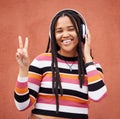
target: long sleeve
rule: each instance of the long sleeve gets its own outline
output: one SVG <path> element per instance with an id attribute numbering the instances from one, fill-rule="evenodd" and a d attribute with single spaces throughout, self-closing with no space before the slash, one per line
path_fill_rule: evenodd
<path id="1" fill-rule="evenodd" d="M 86 66 L 87 77 L 88 85 L 88 95 L 90 99 L 94 101 L 98 101 L 100 100 L 106 95 L 107 91 L 106 84 L 105 86 L 103 72 L 101 67 L 99 63 L 94 63 L 92 62 L 87 65 Z"/>
<path id="2" fill-rule="evenodd" d="M 17 109 L 21 111 L 26 109 L 33 105 L 36 101 L 37 96 L 39 92 L 40 85 L 42 77 L 41 72 L 41 68 L 37 66 L 39 66 L 38 61 L 37 59 L 34 59 L 29 68 L 28 77 L 18 77 L 17 80 L 15 87 L 14 96 L 14 98 Z"/>

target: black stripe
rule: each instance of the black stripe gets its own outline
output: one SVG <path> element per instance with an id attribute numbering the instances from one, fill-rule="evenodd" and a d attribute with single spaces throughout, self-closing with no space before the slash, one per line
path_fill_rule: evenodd
<path id="1" fill-rule="evenodd" d="M 78 68 L 77 70 L 73 69 L 72 70 L 71 72 L 70 69 L 67 69 L 59 68 L 60 73 L 64 73 L 71 74 L 78 74 Z"/>
<path id="2" fill-rule="evenodd" d="M 16 101 L 20 102 L 24 102 L 29 99 L 29 94 L 23 95 L 24 96 L 20 95 L 17 95 L 15 91 L 14 93 L 14 97 L 16 100 Z"/>
<path id="3" fill-rule="evenodd" d="M 60 112 L 56 113 L 56 111 L 48 111 L 39 109 L 36 109 L 32 110 L 32 113 L 35 114 L 41 114 L 51 116 L 60 117 L 72 119 L 88 119 L 88 115 L 86 114 L 78 114 L 70 113 Z"/>
<path id="4" fill-rule="evenodd" d="M 31 89 L 29 89 L 30 95 L 34 96 L 36 98 L 38 95 L 39 94 L 35 91 Z"/>
<path id="5" fill-rule="evenodd" d="M 97 70 L 101 72 L 102 74 L 103 72 L 103 70 L 102 69 L 97 67 Z"/>
<path id="6" fill-rule="evenodd" d="M 62 73 L 74 74 L 78 74 L 78 70 L 74 70 L 74 68 L 71 72 L 70 69 L 67 69 L 59 68 L 59 72 Z M 50 71 L 51 71 L 51 67 L 45 67 L 40 70 L 42 70 L 42 74 L 43 73 Z"/>
<path id="7" fill-rule="evenodd" d="M 88 98 L 88 94 L 87 94 L 80 92 L 72 90 L 63 89 L 63 93 L 66 95 L 76 96 L 77 97 L 82 98 L 87 100 Z M 50 88 L 43 88 L 41 87 L 39 92 L 49 94 L 53 94 L 52 89 Z M 60 90 L 58 90 L 59 95 L 60 94 Z"/>
<path id="8" fill-rule="evenodd" d="M 41 69 L 31 65 L 30 64 L 29 71 L 34 72 L 40 74 L 42 74 L 43 73 Z"/>
<path id="9" fill-rule="evenodd" d="M 88 90 L 90 91 L 94 91 L 98 90 L 104 86 L 105 85 L 103 81 L 101 79 L 99 82 L 92 84 L 88 85 Z"/>
<path id="10" fill-rule="evenodd" d="M 19 95 L 15 92 L 14 91 L 14 96 L 17 101 L 19 102 L 23 102 L 29 99 L 29 94 L 35 97 L 35 99 L 38 95 L 39 94 L 35 91 L 31 89 L 29 89 L 29 91 L 30 93 L 25 94 L 27 95 Z"/>
<path id="11" fill-rule="evenodd" d="M 78 57 L 69 57 L 63 56 L 57 53 L 57 57 L 65 61 L 77 61 L 78 59 Z"/>
<path id="12" fill-rule="evenodd" d="M 86 68 L 91 65 L 95 65 L 94 64 L 93 62 L 88 62 L 90 63 L 86 63 L 85 66 Z"/>

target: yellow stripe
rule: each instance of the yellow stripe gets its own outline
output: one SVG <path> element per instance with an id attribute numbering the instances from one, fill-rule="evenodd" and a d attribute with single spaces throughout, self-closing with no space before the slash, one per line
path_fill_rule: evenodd
<path id="1" fill-rule="evenodd" d="M 17 93 L 23 94 L 27 92 L 28 92 L 28 88 L 25 88 L 21 89 L 17 87 L 15 89 Z"/>
<path id="2" fill-rule="evenodd" d="M 82 99 L 74 97 L 67 96 L 63 95 L 65 96 L 59 96 L 59 99 L 62 100 L 70 101 L 80 103 L 89 103 L 89 101 L 87 100 Z M 46 98 L 51 99 L 55 99 L 55 96 L 53 95 L 49 95 L 39 94 L 39 98 Z"/>
<path id="3" fill-rule="evenodd" d="M 29 72 L 28 75 L 29 78 L 34 78 L 40 80 L 41 80 L 41 78 L 42 76 L 38 74 L 36 74 Z"/>
<path id="4" fill-rule="evenodd" d="M 99 74 L 91 77 L 88 77 L 88 83 L 90 83 L 98 80 L 101 79 L 100 75 Z"/>

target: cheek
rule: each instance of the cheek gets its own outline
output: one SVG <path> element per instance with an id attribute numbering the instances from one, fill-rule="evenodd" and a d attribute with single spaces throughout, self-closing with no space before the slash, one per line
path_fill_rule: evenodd
<path id="1" fill-rule="evenodd" d="M 59 45 L 61 41 L 60 38 L 61 40 L 61 35 L 59 34 L 57 34 L 55 35 L 56 41 Z"/>
<path id="2" fill-rule="evenodd" d="M 56 41 L 59 46 L 60 46 L 60 35 L 56 34 L 58 35 L 55 35 Z"/>
<path id="3" fill-rule="evenodd" d="M 76 42 L 78 43 L 78 37 L 76 33 L 75 32 L 74 37 Z"/>
<path id="4" fill-rule="evenodd" d="M 55 36 L 56 40 L 59 40 L 61 36 L 61 34 L 56 34 Z"/>

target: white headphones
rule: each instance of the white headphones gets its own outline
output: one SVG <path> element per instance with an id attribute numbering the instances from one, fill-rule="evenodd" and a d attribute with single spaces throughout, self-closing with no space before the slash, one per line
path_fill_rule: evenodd
<path id="1" fill-rule="evenodd" d="M 82 14 L 77 11 L 73 9 L 71 9 L 67 8 L 69 9 L 64 9 L 58 12 L 57 12 L 55 16 L 59 13 L 63 11 L 68 11 L 66 10 L 71 11 L 77 14 L 77 16 L 78 14 L 81 19 L 83 23 L 81 26 L 82 28 L 82 36 L 84 40 L 85 36 L 88 32 L 87 24 L 85 19 Z M 49 29 L 49 35 L 51 39 L 51 33 L 50 35 L 51 31 Z M 52 20 L 55 18 L 54 16 Z M 51 24 L 50 27 L 51 29 Z"/>
<path id="2" fill-rule="evenodd" d="M 77 13 L 81 19 L 83 23 L 81 27 L 82 27 L 82 32 L 83 34 L 82 35 L 84 39 L 86 34 L 87 36 L 88 30 L 87 24 L 85 19 L 81 13 L 73 9 L 64 9 L 67 10 L 72 10 L 72 11 Z"/>

